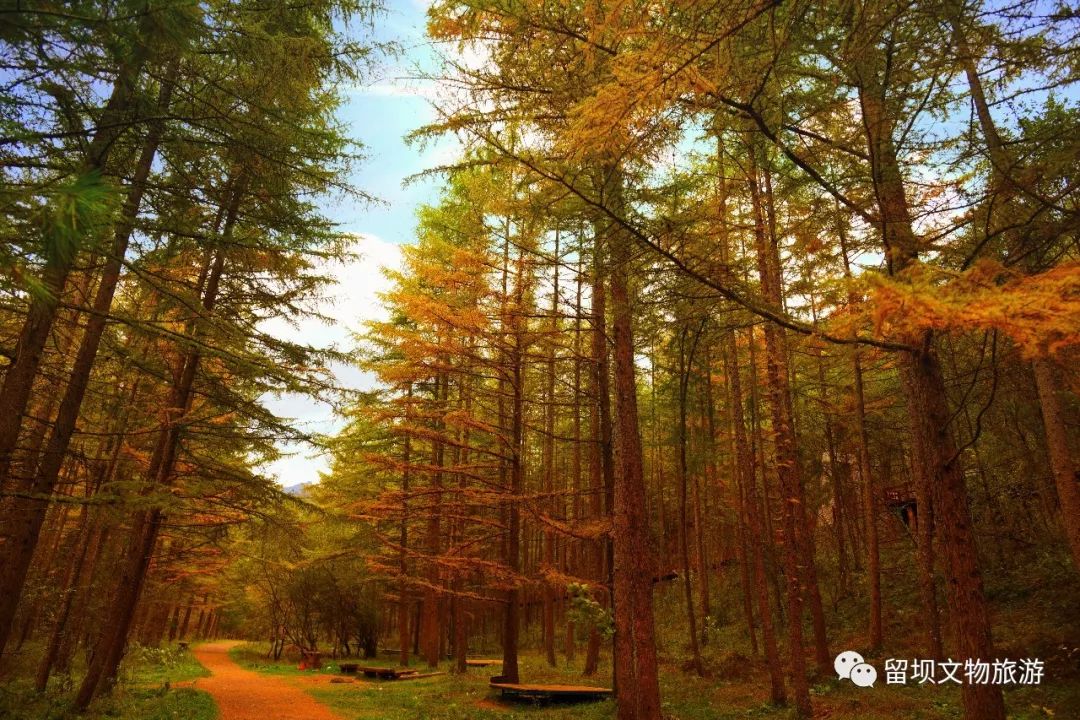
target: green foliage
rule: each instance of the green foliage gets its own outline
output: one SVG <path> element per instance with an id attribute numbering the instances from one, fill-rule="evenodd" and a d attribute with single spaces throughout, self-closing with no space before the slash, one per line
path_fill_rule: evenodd
<path id="1" fill-rule="evenodd" d="M 603 638 L 609 640 L 615 635 L 614 618 L 611 612 L 598 603 L 594 598 L 588 586 L 578 583 L 571 583 L 566 587 L 570 598 L 570 607 L 567 612 L 568 618 L 576 624 L 588 628 L 595 628 Z"/>
<path id="2" fill-rule="evenodd" d="M 112 209 L 116 195 L 115 188 L 95 170 L 45 188 L 39 197 L 33 200 L 37 205 L 36 215 L 27 226 L 39 235 L 41 241 L 35 246 L 47 268 L 53 265 L 69 263 L 81 251 L 87 248 L 101 231 Z M 26 264 L 16 255 L 11 252 L 10 246 L 4 246 L 0 251 L 0 275 L 34 297 L 49 301 L 56 299 L 54 290 L 48 286 L 50 279 L 28 270 Z"/>
<path id="3" fill-rule="evenodd" d="M 20 670 L 16 668 L 16 678 L 0 686 L 0 718 L 7 720 L 103 720 L 110 717 L 119 720 L 216 720 L 219 714 L 210 694 L 191 688 L 175 688 L 168 685 L 208 676 L 209 672 L 188 652 L 174 647 L 148 648 L 136 645 L 125 658 L 119 684 L 111 694 L 96 701 L 85 714 L 76 713 L 71 707 L 70 678 L 55 676 L 46 693 L 37 693 Z"/>

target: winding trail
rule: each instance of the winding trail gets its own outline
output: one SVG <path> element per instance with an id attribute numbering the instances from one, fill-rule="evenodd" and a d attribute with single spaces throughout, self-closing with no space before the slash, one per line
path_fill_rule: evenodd
<path id="1" fill-rule="evenodd" d="M 194 646 L 194 656 L 213 674 L 198 681 L 198 688 L 211 694 L 219 709 L 221 720 L 344 720 L 337 714 L 282 678 L 260 674 L 243 668 L 229 657 L 228 650 L 241 643 L 234 641 L 221 641 Z"/>

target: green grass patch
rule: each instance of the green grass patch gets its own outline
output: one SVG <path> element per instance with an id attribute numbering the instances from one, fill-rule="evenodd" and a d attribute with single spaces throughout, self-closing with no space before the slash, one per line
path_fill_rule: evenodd
<path id="1" fill-rule="evenodd" d="M 265 674 L 285 676 L 292 676 L 301 675 L 312 671 L 299 670 L 299 659 L 284 655 L 278 661 L 267 656 L 266 643 L 248 642 L 230 648 L 228 655 L 231 659 L 244 668 Z M 328 672 L 337 672 L 336 661 L 324 659 L 322 670 Z"/>
<path id="2" fill-rule="evenodd" d="M 209 672 L 187 651 L 173 645 L 154 649 L 135 646 L 130 649 L 121 668 L 120 679 L 112 693 L 96 700 L 85 714 L 79 715 L 72 710 L 71 703 L 84 671 L 79 654 L 71 675 L 53 675 L 45 693 L 34 692 L 31 677 L 36 667 L 33 662 L 40 654 L 39 648 L 28 644 L 11 665 L 15 674 L 0 688 L 0 718 L 15 720 L 104 720 L 108 718 L 120 720 L 215 720 L 219 715 L 210 694 L 190 688 L 174 688 L 172 684 L 208 676 Z M 28 662 L 19 661 L 24 656 Z"/>
<path id="3" fill-rule="evenodd" d="M 218 716 L 217 708 L 209 694 L 189 688 L 163 689 L 138 688 L 120 685 L 111 694 L 94 702 L 85 714 L 77 714 L 71 707 L 72 693 L 59 688 L 39 695 L 26 681 L 15 681 L 0 688 L 0 717 L 12 720 L 160 720 L 216 720 Z"/>
<path id="4" fill-rule="evenodd" d="M 173 683 L 193 680 L 211 675 L 198 661 L 190 651 L 174 645 L 155 648 L 136 646 L 130 651 L 125 659 L 122 672 L 126 680 L 135 685 Z"/>

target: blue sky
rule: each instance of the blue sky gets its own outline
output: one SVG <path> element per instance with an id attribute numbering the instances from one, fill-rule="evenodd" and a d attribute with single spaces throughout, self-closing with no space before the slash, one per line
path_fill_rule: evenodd
<path id="1" fill-rule="evenodd" d="M 351 202 L 341 203 L 328 202 L 323 209 L 347 231 L 372 234 L 394 244 L 411 242 L 417 206 L 437 198 L 438 180 L 427 179 L 402 187 L 406 178 L 454 156 L 456 144 L 449 138 L 426 148 L 407 144 L 404 138 L 410 132 L 434 119 L 435 115 L 427 99 L 431 94 L 431 85 L 414 80 L 418 70 L 431 72 L 436 66 L 435 52 L 425 36 L 426 3 L 419 0 L 391 0 L 385 13 L 376 20 L 375 39 L 397 43 L 401 55 L 384 59 L 371 81 L 359 87 L 341 88 L 345 103 L 338 116 L 346 124 L 350 136 L 365 145 L 368 160 L 358 166 L 350 179 L 353 186 L 378 197 L 385 205 L 366 207 Z"/>
<path id="2" fill-rule="evenodd" d="M 358 238 L 354 250 L 357 256 L 326 264 L 325 270 L 339 281 L 336 287 L 312 302 L 333 322 L 306 321 L 293 328 L 278 320 L 268 322 L 265 329 L 281 337 L 322 347 L 332 345 L 345 351 L 353 346 L 353 334 L 362 328 L 364 321 L 382 316 L 377 294 L 388 287 L 381 269 L 398 266 L 401 245 L 412 241 L 418 207 L 437 200 L 440 180 L 433 177 L 404 184 L 408 177 L 454 159 L 459 146 L 451 137 L 426 146 L 405 143 L 405 135 L 436 118 L 428 99 L 433 87 L 415 80 L 418 69 L 431 71 L 436 65 L 435 53 L 425 37 L 426 3 L 421 0 L 390 0 L 385 14 L 376 20 L 375 36 L 378 41 L 395 41 L 401 53 L 383 60 L 371 79 L 361 86 L 341 88 L 344 102 L 338 114 L 350 137 L 363 144 L 368 159 L 356 166 L 348 179 L 351 185 L 377 198 L 381 202 L 370 205 L 337 195 L 322 200 L 323 213 Z M 264 399 L 264 403 L 280 416 L 290 418 L 308 432 L 330 434 L 341 426 L 331 407 L 302 396 L 290 395 Z M 307 446 L 282 446 L 288 455 L 264 468 L 284 486 L 314 482 L 328 466 L 326 458 Z M 332 370 L 339 383 L 348 388 L 365 389 L 373 386 L 373 378 L 350 366 L 334 366 Z"/>

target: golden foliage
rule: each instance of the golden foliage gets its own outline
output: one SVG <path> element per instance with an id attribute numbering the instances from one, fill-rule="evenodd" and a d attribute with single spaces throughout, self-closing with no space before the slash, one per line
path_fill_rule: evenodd
<path id="1" fill-rule="evenodd" d="M 1055 355 L 1080 343 L 1080 262 L 1065 263 L 1036 275 L 1024 275 L 987 259 L 963 273 L 954 273 L 922 264 L 915 265 L 900 278 L 889 279 L 882 275 L 870 276 L 870 307 L 877 335 L 909 336 L 923 330 L 998 330 L 1011 338 L 1027 357 Z"/>

